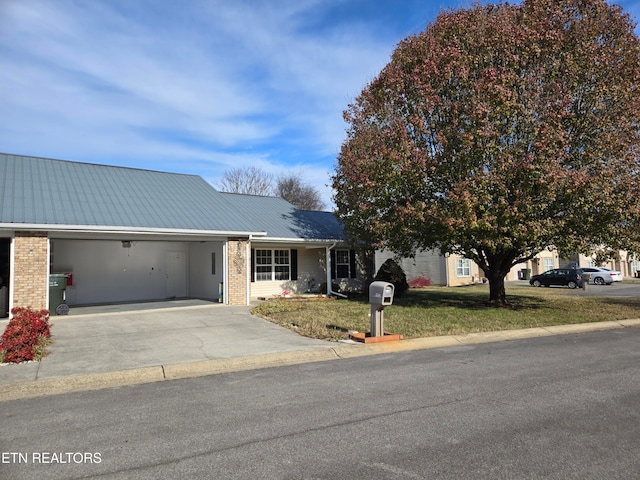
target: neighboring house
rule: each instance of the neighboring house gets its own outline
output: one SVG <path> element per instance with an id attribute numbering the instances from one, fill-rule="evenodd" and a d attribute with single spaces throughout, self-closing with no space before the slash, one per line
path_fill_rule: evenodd
<path id="1" fill-rule="evenodd" d="M 198 176 L 6 154 L 0 154 L 0 276 L 8 287 L 8 307 L 25 306 L 49 308 L 49 273 L 70 273 L 65 297 L 70 305 L 159 300 L 169 298 L 202 298 L 237 305 L 248 305 L 253 297 L 280 295 L 285 289 L 294 293 L 315 292 L 328 280 L 327 265 L 344 291 L 362 290 L 364 277 L 355 251 L 349 248 L 341 226 L 332 213 L 299 210 L 280 198 L 220 193 Z"/>
<path id="2" fill-rule="evenodd" d="M 406 258 L 396 259 L 404 271 L 408 281 L 419 277 L 423 277 L 430 280 L 432 285 L 457 286 L 478 283 L 483 281 L 483 272 L 473 261 L 457 255 L 446 256 L 435 250 L 417 252 L 415 258 Z M 396 257 L 393 253 L 385 251 L 375 251 L 375 268 L 376 272 L 387 259 Z"/>
<path id="3" fill-rule="evenodd" d="M 405 273 L 408 281 L 420 277 L 429 278 L 433 285 L 457 286 L 478 283 L 483 281 L 484 274 L 474 261 L 456 255 L 444 256 L 437 250 L 419 251 L 414 258 L 403 258 L 398 261 Z M 581 255 L 576 255 L 568 259 L 561 258 L 556 250 L 544 250 L 538 254 L 531 260 L 517 265 L 512 268 L 505 278 L 506 281 L 525 280 L 532 276 L 552 269 L 570 266 L 574 268 L 592 266 L 601 266 L 615 270 L 620 271 L 624 277 L 634 277 L 640 275 L 640 261 L 632 255 L 622 251 L 618 252 L 615 259 L 605 263 L 597 265 L 593 257 Z M 395 258 L 393 253 L 377 251 L 375 255 L 375 272 L 389 258 Z"/>

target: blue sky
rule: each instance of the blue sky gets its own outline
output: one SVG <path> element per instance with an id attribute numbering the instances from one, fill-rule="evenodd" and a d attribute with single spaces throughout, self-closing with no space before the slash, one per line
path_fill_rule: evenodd
<path id="1" fill-rule="evenodd" d="M 254 165 L 279 175 L 293 173 L 318 189 L 330 209 L 329 178 L 346 131 L 341 112 L 388 61 L 398 41 L 425 28 L 443 8 L 472 6 L 472 0 L 85 0 L 0 0 L 0 151 L 4 152 L 200 175 L 214 185 L 227 169 Z M 637 22 L 640 17 L 640 0 L 618 2 Z"/>

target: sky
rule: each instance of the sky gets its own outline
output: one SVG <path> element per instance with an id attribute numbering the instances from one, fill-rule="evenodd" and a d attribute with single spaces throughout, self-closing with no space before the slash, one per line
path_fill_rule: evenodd
<path id="1" fill-rule="evenodd" d="M 256 166 L 277 176 L 294 174 L 319 191 L 327 209 L 332 209 L 330 179 L 347 129 L 341 113 L 389 61 L 392 51 L 403 38 L 421 32 L 444 9 L 472 6 L 473 0 L 15 0 L 0 0 L 0 152 L 198 175 L 215 186 L 227 170 Z M 637 23 L 640 18 L 640 0 L 617 1 Z"/>

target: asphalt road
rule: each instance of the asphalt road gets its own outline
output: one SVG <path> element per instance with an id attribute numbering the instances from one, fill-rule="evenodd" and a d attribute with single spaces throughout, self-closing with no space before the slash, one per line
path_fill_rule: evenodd
<path id="1" fill-rule="evenodd" d="M 633 284 L 617 283 L 617 282 L 610 285 L 588 285 L 586 290 L 576 289 L 576 293 L 579 295 L 597 296 L 610 297 L 631 297 L 640 298 L 640 284 Z"/>
<path id="2" fill-rule="evenodd" d="M 546 288 L 567 290 L 568 294 L 579 296 L 617 297 L 640 298 L 640 283 L 621 283 L 617 282 L 610 285 L 597 285 L 589 284 L 585 290 L 579 288 L 572 290 L 565 286 L 539 287 L 542 288 Z M 510 282 L 509 285 L 520 286 L 524 286 L 529 287 L 529 284 L 524 282 Z"/>
<path id="3" fill-rule="evenodd" d="M 1 403 L 0 478 L 22 479 L 77 478 L 134 479 L 426 479 L 638 479 L 640 463 L 640 327 L 601 332 L 416 351 L 229 374 Z"/>

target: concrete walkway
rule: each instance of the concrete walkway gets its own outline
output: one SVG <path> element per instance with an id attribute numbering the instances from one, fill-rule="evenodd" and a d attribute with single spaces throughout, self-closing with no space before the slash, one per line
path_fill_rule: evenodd
<path id="1" fill-rule="evenodd" d="M 54 343 L 49 348 L 50 354 L 40 361 L 21 364 L 0 364 L 0 401 L 40 396 L 244 370 L 418 349 L 460 345 L 625 327 L 640 325 L 640 319 L 487 333 L 425 338 L 375 344 L 356 344 L 329 342 L 307 338 L 249 314 L 250 307 L 234 307 L 197 300 L 180 300 L 168 302 L 72 308 L 68 316 L 51 316 Z M 4 331 L 7 319 L 0 322 L 0 331 Z"/>

